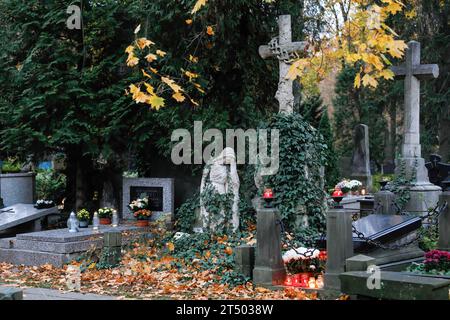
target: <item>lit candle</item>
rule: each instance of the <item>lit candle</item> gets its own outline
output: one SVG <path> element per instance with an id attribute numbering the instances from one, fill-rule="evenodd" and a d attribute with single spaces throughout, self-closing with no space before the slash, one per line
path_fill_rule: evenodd
<path id="1" fill-rule="evenodd" d="M 361 195 L 364 195 L 362 196 L 366 195 L 366 189 L 364 188 L 362 189 L 361 190 Z"/>
<path id="2" fill-rule="evenodd" d="M 316 287 L 316 281 L 314 277 L 310 277 L 308 282 L 310 290 L 311 289 L 315 289 Z"/>
<path id="3" fill-rule="evenodd" d="M 316 281 L 316 284 L 318 289 L 322 289 L 324 287 L 324 283 L 323 276 L 321 275 L 319 275 Z"/>
<path id="4" fill-rule="evenodd" d="M 263 197 L 265 199 L 273 199 L 273 190 L 269 188 L 267 188 L 264 190 Z"/>

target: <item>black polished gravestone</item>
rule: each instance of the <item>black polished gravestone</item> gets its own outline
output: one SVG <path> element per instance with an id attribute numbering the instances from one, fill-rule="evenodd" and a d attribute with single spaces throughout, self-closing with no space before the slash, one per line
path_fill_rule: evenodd
<path id="1" fill-rule="evenodd" d="M 422 221 L 420 217 L 404 215 L 395 215 L 373 214 L 353 222 L 353 241 L 355 254 L 362 253 L 370 256 L 376 259 L 376 265 L 399 265 L 403 261 L 423 257 L 423 251 L 419 249 L 416 242 L 418 229 L 422 226 Z M 358 237 L 358 233 L 364 236 L 365 239 Z M 378 246 L 373 243 L 381 244 L 383 247 Z M 366 239 L 373 240 L 371 244 Z"/>
<path id="2" fill-rule="evenodd" d="M 428 174 L 430 182 L 438 186 L 443 187 L 442 182 L 450 178 L 450 164 L 442 162 L 442 157 L 436 154 L 432 154 L 431 156 L 430 154 L 430 161 L 427 163 L 425 165 L 428 170 Z"/>

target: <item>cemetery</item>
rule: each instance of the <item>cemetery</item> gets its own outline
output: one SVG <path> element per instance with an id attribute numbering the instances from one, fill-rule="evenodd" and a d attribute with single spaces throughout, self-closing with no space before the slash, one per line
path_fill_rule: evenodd
<path id="1" fill-rule="evenodd" d="M 48 1 L 33 5 L 11 0 L 0 0 L 0 147 L 0 300 L 450 300 L 450 58 L 450 1 L 400 0 L 367 1 L 261 0 L 211 1 L 88 1 L 82 2 Z"/>

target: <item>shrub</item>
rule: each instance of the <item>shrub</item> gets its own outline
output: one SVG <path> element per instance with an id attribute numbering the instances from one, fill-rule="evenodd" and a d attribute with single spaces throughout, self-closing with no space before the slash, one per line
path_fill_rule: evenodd
<path id="1" fill-rule="evenodd" d="M 66 176 L 51 169 L 38 172 L 36 176 L 36 186 L 37 198 L 40 199 L 53 200 L 56 204 L 63 199 L 66 187 Z"/>

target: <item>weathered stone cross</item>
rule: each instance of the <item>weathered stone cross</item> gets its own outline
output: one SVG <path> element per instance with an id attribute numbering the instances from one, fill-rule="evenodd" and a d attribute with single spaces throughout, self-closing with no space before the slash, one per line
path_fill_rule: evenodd
<path id="1" fill-rule="evenodd" d="M 439 68 L 437 64 L 420 65 L 421 55 L 421 46 L 419 42 L 413 41 L 408 43 L 408 48 L 406 54 L 406 62 L 404 65 L 391 68 L 397 78 L 405 78 L 404 101 L 405 106 L 404 111 L 404 135 L 402 149 L 402 158 L 410 158 L 421 157 L 420 133 L 420 81 L 439 77 Z"/>
<path id="2" fill-rule="evenodd" d="M 293 82 L 294 81 L 286 78 L 290 67 L 289 61 L 296 56 L 296 54 L 304 50 L 307 45 L 307 42 L 292 42 L 291 17 L 290 15 L 283 15 L 278 17 L 279 37 L 273 39 L 268 45 L 260 46 L 259 51 L 260 56 L 264 59 L 274 57 L 278 58 L 280 72 L 278 90 L 275 96 L 279 103 L 279 112 L 292 113 L 294 108 Z"/>

